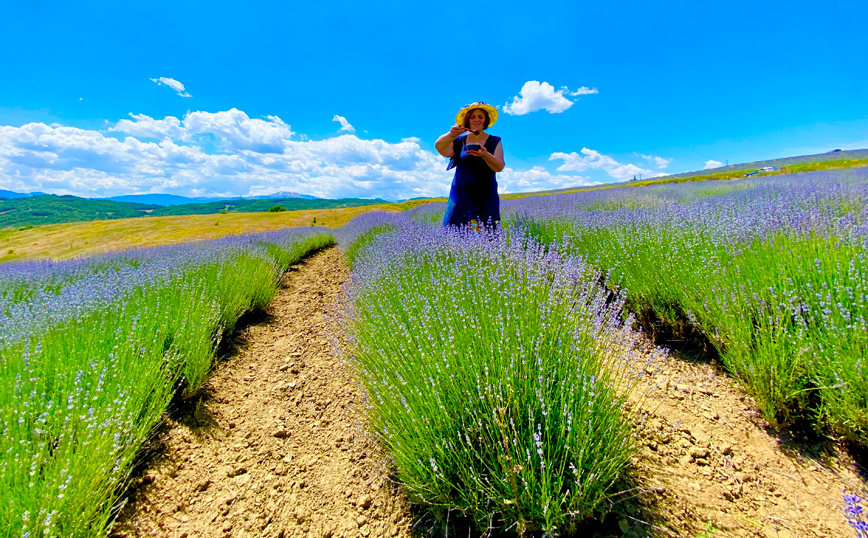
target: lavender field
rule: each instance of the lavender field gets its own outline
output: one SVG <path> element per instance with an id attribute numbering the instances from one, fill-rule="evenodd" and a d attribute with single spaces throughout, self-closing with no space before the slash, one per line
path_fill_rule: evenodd
<path id="1" fill-rule="evenodd" d="M 244 312 L 268 305 L 286 268 L 309 252 L 333 243 L 331 234 L 319 229 L 305 228 L 139 250 L 62 262 L 29 262 L 0 264 L 0 410 L 3 432 L 0 442 L 0 524 L 4 536 L 104 536 L 110 530 L 129 472 L 142 445 L 154 431 L 170 401 L 179 390 L 191 394 L 201 385 L 210 370 L 218 343 Z"/>
<path id="2" fill-rule="evenodd" d="M 778 428 L 808 421 L 820 435 L 868 446 L 868 326 L 868 171 L 858 169 L 747 180 L 611 189 L 506 201 L 502 225 L 479 232 L 440 227 L 444 205 L 431 203 L 403 213 L 366 213 L 333 233 L 310 227 L 58 262 L 27 262 L 0 264 L 0 421 L 0 530 L 11 536 L 103 536 L 110 530 L 135 457 L 175 395 L 193 395 L 209 373 L 219 341 L 245 312 L 269 304 L 284 270 L 307 253 L 337 241 L 353 270 L 345 297 L 333 313 L 333 341 L 366 394 L 367 428 L 387 452 L 395 474 L 410 498 L 438 520 L 460 519 L 478 530 L 554 536 L 603 513 L 621 486 L 644 420 L 641 378 L 654 374 L 667 351 L 650 345 L 642 324 L 652 319 L 703 334 L 725 368 L 756 400 L 767 422 Z"/>
<path id="3" fill-rule="evenodd" d="M 472 520 L 479 531 L 492 528 L 560 534 L 600 510 L 635 448 L 630 433 L 639 425 L 639 406 L 626 403 L 639 375 L 653 371 L 655 357 L 663 352 L 642 345 L 640 320 L 652 317 L 670 325 L 691 326 L 711 342 L 724 366 L 756 400 L 767 422 L 777 427 L 808 421 L 822 435 L 868 445 L 868 265 L 868 170 L 857 169 L 728 182 L 711 182 L 602 190 L 505 202 L 502 225 L 481 234 L 440 228 L 443 205 L 430 204 L 402 214 L 368 214 L 353 220 L 335 234 L 353 266 L 353 280 L 341 314 L 342 348 L 369 396 L 370 429 L 393 456 L 398 476 L 413 499 L 443 519 L 453 510 Z"/>

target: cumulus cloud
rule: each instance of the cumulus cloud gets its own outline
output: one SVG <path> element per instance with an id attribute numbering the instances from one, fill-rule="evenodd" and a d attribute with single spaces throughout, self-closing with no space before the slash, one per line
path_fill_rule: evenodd
<path id="1" fill-rule="evenodd" d="M 168 116 L 162 120 L 156 120 L 143 114 L 137 114 L 129 113 L 132 120 L 122 119 L 114 126 L 109 129 L 110 132 L 123 132 L 137 137 L 162 139 L 173 138 L 177 139 L 186 137 L 186 132 L 182 125 L 180 120 L 176 117 Z"/>
<path id="2" fill-rule="evenodd" d="M 709 169 L 718 168 L 723 166 L 723 163 L 719 161 L 713 160 L 709 160 L 705 162 L 705 164 L 704 169 L 708 170 Z"/>
<path id="3" fill-rule="evenodd" d="M 179 96 L 184 97 L 193 97 L 185 91 L 185 86 L 181 82 L 171 78 L 165 77 L 161 77 L 157 78 L 151 78 L 149 79 L 159 85 L 164 85 L 174 90 Z"/>
<path id="4" fill-rule="evenodd" d="M 199 111 L 185 114 L 184 127 L 190 135 L 209 135 L 218 138 L 227 150 L 249 150 L 260 152 L 280 153 L 285 147 L 287 142 L 293 134 L 289 125 L 276 116 L 270 115 L 262 119 L 251 119 L 242 111 L 233 108 L 228 111 L 212 113 Z"/>
<path id="5" fill-rule="evenodd" d="M 628 180 L 639 175 L 650 177 L 660 177 L 668 174 L 662 173 L 656 173 L 633 164 L 621 164 L 613 158 L 588 148 L 582 148 L 581 154 L 575 152 L 567 153 L 560 152 L 552 153 L 549 160 L 561 160 L 565 162 L 556 169 L 562 172 L 573 171 L 580 172 L 590 169 L 597 169 L 605 171 L 609 176 L 620 181 Z"/>
<path id="6" fill-rule="evenodd" d="M 258 152 L 280 153 L 285 149 L 286 143 L 294 134 L 289 125 L 276 116 L 267 116 L 263 119 L 250 118 L 242 111 L 234 109 L 214 113 L 197 111 L 187 113 L 182 121 L 170 116 L 158 121 L 143 114 L 130 114 L 133 120 L 121 120 L 108 130 L 112 132 L 122 132 L 138 137 L 164 139 L 168 138 L 188 142 L 193 141 L 200 137 L 213 138 L 224 151 L 252 150 Z"/>
<path id="7" fill-rule="evenodd" d="M 336 121 L 340 123 L 341 127 L 340 127 L 339 131 L 355 132 L 355 128 L 349 123 L 345 117 L 337 115 L 334 116 L 332 121 Z"/>
<path id="8" fill-rule="evenodd" d="M 641 157 L 659 169 L 663 169 L 667 168 L 671 161 L 671 159 L 667 159 L 657 156 L 655 156 L 640 154 Z"/>
<path id="9" fill-rule="evenodd" d="M 599 93 L 596 88 L 592 89 L 582 87 L 572 93 L 566 86 L 556 90 L 550 83 L 531 80 L 525 83 L 522 87 L 518 95 L 513 97 L 512 102 L 503 105 L 503 111 L 512 115 L 522 115 L 541 110 L 545 110 L 550 113 L 562 113 L 573 105 L 574 101 L 568 99 L 565 95 L 575 96 Z"/>
<path id="10" fill-rule="evenodd" d="M 560 174 L 552 174 L 539 165 L 528 170 L 517 170 L 507 167 L 497 176 L 498 188 L 500 193 L 528 192 L 544 190 L 558 189 L 577 186 L 587 186 L 600 184 L 600 182 L 595 182 L 586 177 Z"/>
<path id="11" fill-rule="evenodd" d="M 348 134 L 320 141 L 291 140 L 288 125 L 273 115 L 263 120 L 250 119 L 243 112 L 232 110 L 219 113 L 192 112 L 183 121 L 170 117 L 158 120 L 142 115 L 132 115 L 130 120 L 122 120 L 105 132 L 33 123 L 18 127 L 0 126 L 0 188 L 22 191 L 38 191 L 85 196 L 106 196 L 131 193 L 164 192 L 186 195 L 229 196 L 267 194 L 280 190 L 290 190 L 325 197 L 384 197 L 392 199 L 446 195 L 452 174 L 445 171 L 445 159 L 421 148 L 418 139 L 410 138 L 395 144 L 380 140 L 363 140 Z M 155 142 L 139 138 L 161 139 Z"/>
<path id="12" fill-rule="evenodd" d="M 312 140 L 293 132 L 288 124 L 278 117 L 251 118 L 240 109 L 219 112 L 189 112 L 182 118 L 169 116 L 159 119 L 136 113 L 99 131 L 33 122 L 20 127 L 0 126 L 0 188 L 21 192 L 38 191 L 96 197 L 135 193 L 167 193 L 191 196 L 233 196 L 270 194 L 279 191 L 295 191 L 326 198 L 355 197 L 380 197 L 389 199 L 446 196 L 454 173 L 446 171 L 446 159 L 422 146 L 420 138 L 409 136 L 396 143 L 378 139 L 368 140 L 346 133 L 323 140 Z M 526 170 L 507 168 L 497 176 L 502 192 L 532 191 L 590 184 L 589 178 L 567 173 L 551 173 L 540 166 Z"/>

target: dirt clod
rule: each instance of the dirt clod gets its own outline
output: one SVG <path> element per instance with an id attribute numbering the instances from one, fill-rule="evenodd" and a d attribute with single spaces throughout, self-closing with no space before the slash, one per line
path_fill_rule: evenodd
<path id="1" fill-rule="evenodd" d="M 690 456 L 695 459 L 705 458 L 708 456 L 709 452 L 706 448 L 695 447 L 690 450 Z"/>

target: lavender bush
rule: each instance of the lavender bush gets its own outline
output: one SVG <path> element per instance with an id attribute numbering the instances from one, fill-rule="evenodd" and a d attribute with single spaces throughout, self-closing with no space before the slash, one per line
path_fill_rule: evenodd
<path id="1" fill-rule="evenodd" d="M 268 305 L 282 271 L 308 251 L 330 244 L 332 237 L 322 231 L 305 229 L 235 237 L 171 247 L 143 250 L 59 264 L 37 264 L 45 273 L 27 274 L 14 264 L 3 268 L 2 288 L 14 299 L 5 303 L 0 334 L 0 528 L 9 536 L 105 536 L 116 511 L 116 502 L 139 448 L 152 432 L 180 381 L 190 393 L 201 384 L 210 367 L 216 343 L 245 310 Z"/>
<path id="2" fill-rule="evenodd" d="M 726 366 L 744 382 L 771 423 L 785 423 L 801 416 L 814 415 L 838 433 L 861 443 L 868 443 L 868 366 L 863 359 L 868 353 L 868 267 L 865 260 L 868 241 L 868 174 L 864 169 L 838 172 L 822 172 L 724 184 L 713 182 L 659 186 L 650 191 L 636 193 L 637 189 L 617 189 L 557 197 L 519 200 L 506 205 L 504 212 L 512 227 L 528 230 L 543 242 L 561 244 L 611 275 L 613 283 L 629 290 L 631 310 L 651 309 L 669 321 L 686 319 L 701 328 L 718 349 Z M 819 394 L 820 408 L 808 409 L 812 393 Z"/>
<path id="3" fill-rule="evenodd" d="M 626 404 L 638 378 L 653 362 L 657 351 L 641 348 L 638 336 L 621 317 L 625 296 L 599 285 L 602 275 L 580 258 L 545 249 L 530 240 L 507 236 L 496 230 L 479 234 L 406 221 L 391 223 L 393 231 L 375 236 L 357 254 L 346 304 L 338 319 L 342 333 L 341 348 L 352 365 L 367 394 L 370 429 L 393 457 L 398 478 L 413 499 L 444 520 L 454 510 L 473 520 L 478 530 L 512 528 L 520 534 L 537 530 L 552 535 L 597 512 L 636 449 L 632 439 L 635 409 Z M 345 250 L 366 233 L 361 230 L 338 238 Z M 385 224 L 375 216 L 368 216 L 368 230 Z"/>

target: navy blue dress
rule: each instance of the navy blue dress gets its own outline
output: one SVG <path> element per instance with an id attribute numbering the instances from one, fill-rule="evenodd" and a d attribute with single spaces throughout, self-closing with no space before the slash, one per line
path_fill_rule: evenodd
<path id="1" fill-rule="evenodd" d="M 443 224 L 456 226 L 467 225 L 475 220 L 477 224 L 493 224 L 500 221 L 499 202 L 495 172 L 488 166 L 483 158 L 466 154 L 465 147 L 467 137 L 465 133 L 453 140 L 453 151 L 455 156 L 451 159 L 447 170 L 454 168 L 456 169 L 449 196 Z M 501 137 L 489 135 L 483 146 L 493 155 Z"/>

